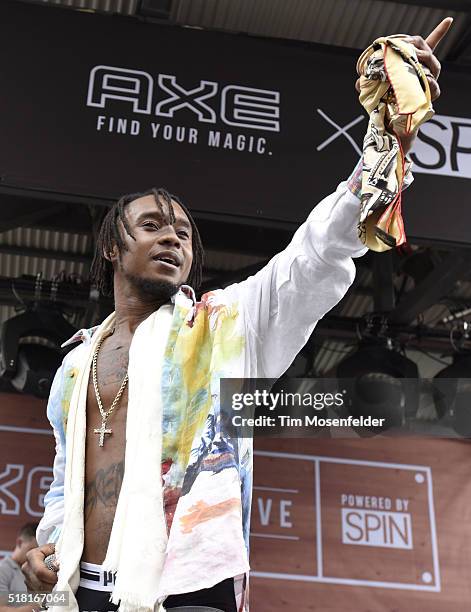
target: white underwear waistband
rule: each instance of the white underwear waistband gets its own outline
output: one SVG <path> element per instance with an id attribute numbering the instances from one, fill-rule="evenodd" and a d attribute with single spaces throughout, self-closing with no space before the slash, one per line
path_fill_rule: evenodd
<path id="1" fill-rule="evenodd" d="M 116 572 L 114 573 L 103 569 L 101 565 L 99 565 L 82 561 L 80 563 L 80 579 L 79 586 L 90 589 L 102 591 L 112 591 L 116 578 Z"/>

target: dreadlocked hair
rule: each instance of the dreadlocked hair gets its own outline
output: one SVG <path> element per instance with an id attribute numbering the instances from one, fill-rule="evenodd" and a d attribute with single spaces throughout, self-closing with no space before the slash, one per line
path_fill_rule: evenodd
<path id="1" fill-rule="evenodd" d="M 116 244 L 119 254 L 128 249 L 120 230 L 119 221 L 121 221 L 128 235 L 135 240 L 128 221 L 125 210 L 127 205 L 133 201 L 144 196 L 153 195 L 160 212 L 165 216 L 162 205 L 162 201 L 168 205 L 170 223 L 175 223 L 175 215 L 172 200 L 178 203 L 188 217 L 192 230 L 192 241 L 193 259 L 187 282 L 196 291 L 201 284 L 204 255 L 203 247 L 200 235 L 196 225 L 189 211 L 177 196 L 171 194 L 162 188 L 152 188 L 144 192 L 125 195 L 118 200 L 106 214 L 103 219 L 96 242 L 95 251 L 90 271 L 90 282 L 105 296 L 111 296 L 113 292 L 114 269 L 112 263 L 104 257 L 104 253 L 110 253 Z"/>

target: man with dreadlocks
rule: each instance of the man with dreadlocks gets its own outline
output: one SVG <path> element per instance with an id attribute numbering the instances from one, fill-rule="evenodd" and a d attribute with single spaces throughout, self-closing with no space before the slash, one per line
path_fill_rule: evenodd
<path id="1" fill-rule="evenodd" d="M 367 252 L 357 234 L 360 182 L 358 171 L 349 180 L 340 184 L 335 192 L 318 204 L 295 234 L 289 245 L 256 274 L 243 282 L 194 298 L 201 280 L 203 252 L 199 233 L 189 212 L 178 199 L 161 188 L 125 196 L 107 213 L 100 231 L 91 273 L 92 281 L 104 294 L 113 294 L 115 309 L 98 327 L 81 330 L 65 344 L 81 343 L 66 355 L 53 383 L 47 409 L 56 439 L 55 478 L 45 498 L 45 512 L 37 531 L 38 548 L 30 552 L 22 569 L 31 590 L 66 592 L 70 600 L 56 611 L 109 610 L 153 612 L 185 606 L 205 606 L 228 612 L 248 612 L 249 526 L 252 483 L 252 440 L 232 437 L 221 418 L 220 385 L 221 378 L 263 377 L 275 379 L 283 374 L 311 334 L 316 324 L 345 294 L 356 274 L 353 259 Z M 411 39 L 421 59 L 437 78 L 440 67 L 429 46 L 420 38 Z M 435 36 L 439 40 L 450 26 L 443 21 Z M 436 98 L 440 90 L 431 76 Z"/>

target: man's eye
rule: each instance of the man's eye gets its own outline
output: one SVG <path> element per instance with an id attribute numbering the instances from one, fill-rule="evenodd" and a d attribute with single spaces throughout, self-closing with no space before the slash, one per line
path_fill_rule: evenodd
<path id="1" fill-rule="evenodd" d="M 142 224 L 144 225 L 142 226 L 147 227 L 152 227 L 156 229 L 159 229 L 159 226 L 154 222 L 149 221 Z"/>
<path id="2" fill-rule="evenodd" d="M 189 233 L 186 231 L 183 230 L 178 232 L 178 236 L 181 236 L 185 238 L 189 238 Z"/>

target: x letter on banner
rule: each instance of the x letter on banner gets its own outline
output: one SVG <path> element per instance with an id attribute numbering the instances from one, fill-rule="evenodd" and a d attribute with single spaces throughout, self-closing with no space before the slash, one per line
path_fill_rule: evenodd
<path id="1" fill-rule="evenodd" d="M 321 109 L 317 108 L 316 110 L 322 118 L 334 127 L 335 127 L 337 131 L 315 148 L 318 151 L 322 150 L 337 138 L 342 135 L 348 140 L 356 152 L 361 156 L 362 152 L 354 140 L 348 132 L 349 129 L 364 119 L 364 115 L 360 115 L 343 127 L 340 126 L 324 113 Z"/>
<path id="2" fill-rule="evenodd" d="M 162 116 L 173 117 L 176 110 L 187 107 L 197 114 L 198 120 L 202 122 L 216 123 L 216 114 L 213 109 L 203 102 L 203 100 L 213 97 L 217 90 L 217 83 L 209 81 L 201 81 L 200 86 L 191 90 L 186 90 L 176 82 L 176 77 L 172 75 L 159 74 L 158 78 L 159 86 L 172 96 L 161 101 L 157 104 L 155 114 Z"/>

